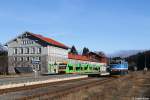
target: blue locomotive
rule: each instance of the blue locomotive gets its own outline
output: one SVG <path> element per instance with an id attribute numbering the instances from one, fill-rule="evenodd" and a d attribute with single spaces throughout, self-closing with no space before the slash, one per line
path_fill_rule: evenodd
<path id="1" fill-rule="evenodd" d="M 116 61 L 111 61 L 109 65 L 110 69 L 110 75 L 124 75 L 128 74 L 128 62 L 127 62 L 124 60 L 114 60 Z"/>

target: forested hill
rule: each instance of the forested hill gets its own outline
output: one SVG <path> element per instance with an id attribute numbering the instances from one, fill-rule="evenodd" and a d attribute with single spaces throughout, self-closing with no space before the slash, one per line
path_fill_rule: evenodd
<path id="1" fill-rule="evenodd" d="M 128 57 L 132 55 L 136 55 L 137 53 L 145 51 L 146 50 L 120 50 L 122 51 L 118 51 L 114 53 L 106 55 L 109 57 L 119 57 L 124 58 Z"/>
<path id="2" fill-rule="evenodd" d="M 129 69 L 134 69 L 132 68 L 136 66 L 138 69 L 139 70 L 143 70 L 146 64 L 146 66 L 149 70 L 150 68 L 150 50 L 149 50 L 147 51 L 146 51 L 139 53 L 138 54 L 127 57 L 126 60 L 128 61 L 129 65 Z"/>

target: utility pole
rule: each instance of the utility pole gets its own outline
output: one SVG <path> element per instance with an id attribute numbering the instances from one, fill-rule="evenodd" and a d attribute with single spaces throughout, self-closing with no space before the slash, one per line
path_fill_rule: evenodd
<path id="1" fill-rule="evenodd" d="M 146 52 L 145 54 L 145 69 L 146 67 Z"/>
<path id="2" fill-rule="evenodd" d="M 110 56 L 109 60 L 108 64 L 109 62 L 109 66 L 111 62 L 111 56 Z"/>
<path id="3" fill-rule="evenodd" d="M 145 55 L 145 63 L 144 74 L 145 74 L 147 70 L 146 63 L 146 52 Z"/>

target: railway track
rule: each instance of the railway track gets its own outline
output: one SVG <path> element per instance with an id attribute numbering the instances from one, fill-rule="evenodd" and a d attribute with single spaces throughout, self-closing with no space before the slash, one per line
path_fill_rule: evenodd
<path id="1" fill-rule="evenodd" d="M 106 82 L 108 82 L 114 79 L 112 78 L 110 79 L 104 79 L 100 81 L 101 80 L 93 81 L 92 83 L 92 81 L 88 83 L 82 84 L 82 87 L 81 85 L 75 86 L 67 87 L 59 91 L 55 91 L 55 92 L 42 95 L 36 98 L 38 98 L 42 97 L 42 99 L 55 99 L 60 98 L 67 95 L 71 93 L 77 92 L 84 89 L 87 89 L 96 85 L 98 85 L 102 84 Z M 27 98 L 22 98 L 25 99 Z"/>
<path id="2" fill-rule="evenodd" d="M 51 85 L 59 84 L 60 83 L 64 84 L 64 83 L 78 81 L 82 79 L 73 79 L 75 80 L 64 81 L 58 82 L 46 83 L 42 84 L 32 85 L 21 87 L 19 87 L 15 88 L 17 87 L 13 88 L 1 89 L 0 90 L 0 95 L 4 94 L 5 93 L 14 92 L 26 90 L 31 89 L 35 89 L 41 87 L 45 87 Z M 83 78 L 86 79 L 88 78 Z"/>
<path id="3" fill-rule="evenodd" d="M 59 98 L 66 95 L 71 93 L 76 92 L 82 89 L 87 89 L 96 85 L 105 84 L 103 83 L 108 82 L 114 80 L 114 78 L 86 78 L 84 79 L 78 79 L 74 80 L 66 81 L 51 83 L 35 85 L 31 86 L 15 88 L 3 90 L 0 90 L 0 99 L 10 100 L 10 97 L 12 100 L 12 98 L 16 100 L 21 100 L 38 99 L 50 99 Z"/>

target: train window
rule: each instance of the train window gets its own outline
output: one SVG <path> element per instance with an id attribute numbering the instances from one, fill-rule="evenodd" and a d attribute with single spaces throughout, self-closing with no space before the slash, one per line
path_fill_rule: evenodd
<path id="1" fill-rule="evenodd" d="M 69 68 L 69 70 L 73 70 L 73 66 L 68 66 Z"/>
<path id="2" fill-rule="evenodd" d="M 90 70 L 92 70 L 92 67 L 89 67 Z"/>
<path id="3" fill-rule="evenodd" d="M 80 67 L 76 67 L 76 70 L 80 70 Z"/>
<path id="4" fill-rule="evenodd" d="M 83 69 L 87 70 L 88 68 L 88 66 L 87 66 Z"/>
<path id="5" fill-rule="evenodd" d="M 96 67 L 94 67 L 94 70 L 98 70 L 98 68 Z"/>

